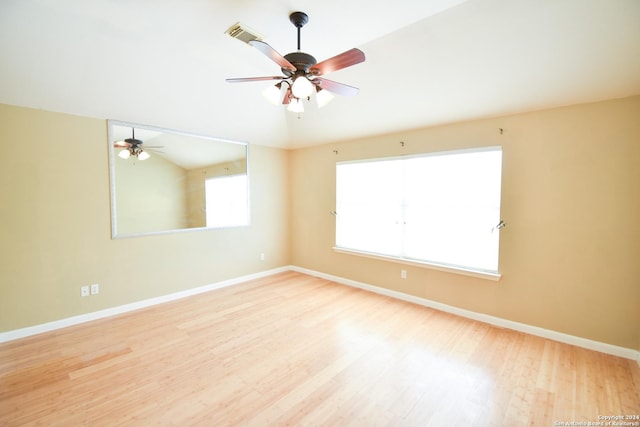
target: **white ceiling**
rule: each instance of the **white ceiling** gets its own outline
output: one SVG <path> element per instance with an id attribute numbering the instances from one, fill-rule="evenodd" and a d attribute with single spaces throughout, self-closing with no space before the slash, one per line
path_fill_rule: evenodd
<path id="1" fill-rule="evenodd" d="M 247 154 L 245 144 L 239 144 L 224 140 L 209 138 L 205 138 L 189 134 L 176 133 L 157 128 L 133 127 L 129 124 L 117 122 L 111 124 L 110 135 L 111 142 L 121 141 L 134 136 L 143 142 L 142 148 L 150 154 L 163 157 L 181 168 L 189 170 L 222 163 L 246 160 Z M 121 149 L 115 149 L 118 153 Z"/>
<path id="2" fill-rule="evenodd" d="M 0 102 L 94 117 L 116 119 L 263 145 L 296 147 L 458 121 L 640 94 L 640 0 L 360 0 L 342 1 L 270 0 L 136 0 L 1 0 L 0 5 Z M 302 29 L 302 49 L 320 61 L 356 46 L 366 53 L 366 62 L 328 75 L 329 79 L 360 87 L 360 94 L 352 98 L 337 97 L 322 110 L 310 109 L 300 117 L 266 101 L 260 93 L 269 83 L 228 84 L 224 78 L 279 75 L 279 67 L 253 48 L 223 33 L 238 21 L 259 32 L 269 44 L 283 55 L 296 50 L 296 31 L 287 16 L 298 9 L 307 13 L 311 21 Z"/>

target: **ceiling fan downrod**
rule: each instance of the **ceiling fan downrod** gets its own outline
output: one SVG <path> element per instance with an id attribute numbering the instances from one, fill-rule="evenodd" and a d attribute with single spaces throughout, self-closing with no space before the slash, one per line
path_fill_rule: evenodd
<path id="1" fill-rule="evenodd" d="M 297 50 L 300 51 L 301 49 L 301 29 L 304 25 L 308 23 L 308 15 L 303 12 L 293 12 L 290 16 L 290 21 L 297 29 Z"/>
<path id="2" fill-rule="evenodd" d="M 138 145 L 142 145 L 143 142 L 142 141 L 135 138 L 135 128 L 132 127 L 132 137 L 124 140 L 125 142 L 138 146 Z"/>
<path id="3" fill-rule="evenodd" d="M 317 63 L 316 59 L 312 56 L 301 51 L 301 28 L 309 21 L 308 14 L 298 11 L 290 14 L 290 21 L 297 29 L 298 38 L 297 39 L 297 51 L 283 56 L 288 61 L 295 67 L 296 71 L 293 72 L 283 68 L 282 71 L 287 77 L 302 76 L 308 76 L 310 67 L 311 67 Z"/>

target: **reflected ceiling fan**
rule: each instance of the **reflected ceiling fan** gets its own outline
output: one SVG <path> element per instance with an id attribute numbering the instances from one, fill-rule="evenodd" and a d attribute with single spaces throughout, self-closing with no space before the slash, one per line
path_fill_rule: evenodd
<path id="1" fill-rule="evenodd" d="M 132 137 L 117 141 L 114 144 L 114 148 L 123 148 L 118 154 L 119 157 L 123 159 L 127 159 L 133 156 L 137 158 L 142 161 L 150 158 L 150 154 L 142 149 L 143 141 L 135 138 L 135 128 L 132 128 Z M 158 146 L 149 146 L 145 148 L 162 148 L 164 147 Z"/>
<path id="2" fill-rule="evenodd" d="M 346 68 L 365 61 L 365 55 L 361 50 L 354 48 L 318 63 L 312 55 L 300 51 L 300 41 L 301 29 L 308 21 L 308 15 L 302 12 L 293 12 L 289 17 L 290 21 L 297 29 L 297 51 L 282 56 L 269 45 L 239 25 L 232 26 L 227 32 L 233 37 L 246 42 L 258 50 L 281 67 L 282 76 L 235 78 L 225 79 L 229 83 L 264 81 L 279 81 L 276 85 L 268 87 L 264 95 L 274 103 L 281 103 L 287 105 L 289 110 L 299 113 L 305 111 L 301 100 L 305 99 L 309 100 L 315 92 L 319 107 L 324 106 L 333 97 L 331 93 L 346 96 L 354 96 L 359 92 L 358 88 L 330 80 L 321 77 L 331 72 Z M 284 87 L 284 96 L 281 92 Z"/>

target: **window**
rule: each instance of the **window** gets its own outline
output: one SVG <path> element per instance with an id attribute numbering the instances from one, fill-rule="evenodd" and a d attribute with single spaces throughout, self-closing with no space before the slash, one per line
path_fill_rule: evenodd
<path id="1" fill-rule="evenodd" d="M 244 225 L 248 225 L 247 194 L 247 174 L 229 176 L 212 178 L 205 180 L 206 214 L 206 223 L 207 227 L 227 227 Z"/>
<path id="2" fill-rule="evenodd" d="M 350 162 L 341 162 L 336 165 L 336 244 L 337 248 L 386 256 L 410 261 L 497 274 L 498 266 L 499 233 L 496 227 L 500 221 L 501 174 L 502 154 L 500 146 L 480 149 L 435 153 L 431 154 Z"/>

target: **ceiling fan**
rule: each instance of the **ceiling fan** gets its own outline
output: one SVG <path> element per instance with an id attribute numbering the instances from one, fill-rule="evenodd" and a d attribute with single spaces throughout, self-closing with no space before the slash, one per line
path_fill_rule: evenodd
<path id="1" fill-rule="evenodd" d="M 312 55 L 300 51 L 300 41 L 301 29 L 308 21 L 308 15 L 302 12 L 292 12 L 289 17 L 290 21 L 297 29 L 297 51 L 282 56 L 268 44 L 255 37 L 250 36 L 247 42 L 281 67 L 282 76 L 231 78 L 225 80 L 230 83 L 264 81 L 279 81 L 277 84 L 268 88 L 265 94 L 272 102 L 288 105 L 288 110 L 300 113 L 305 111 L 301 100 L 305 99 L 309 100 L 312 94 L 316 93 L 319 108 L 326 104 L 332 97 L 331 93 L 346 96 L 354 96 L 359 92 L 358 88 L 330 80 L 321 77 L 331 72 L 346 68 L 365 61 L 365 55 L 361 50 L 354 48 L 318 63 Z M 234 30 L 237 34 L 240 27 L 231 27 L 227 32 L 234 37 Z M 284 84 L 285 89 L 284 96 L 281 92 Z"/>
<path id="2" fill-rule="evenodd" d="M 143 141 L 135 138 L 135 128 L 132 128 L 132 137 L 117 141 L 113 144 L 115 148 L 123 148 L 123 150 L 118 153 L 119 158 L 127 159 L 132 156 L 137 157 L 140 161 L 150 158 L 150 154 L 142 149 Z M 146 148 L 161 148 L 163 147 L 157 146 L 150 146 Z"/>

